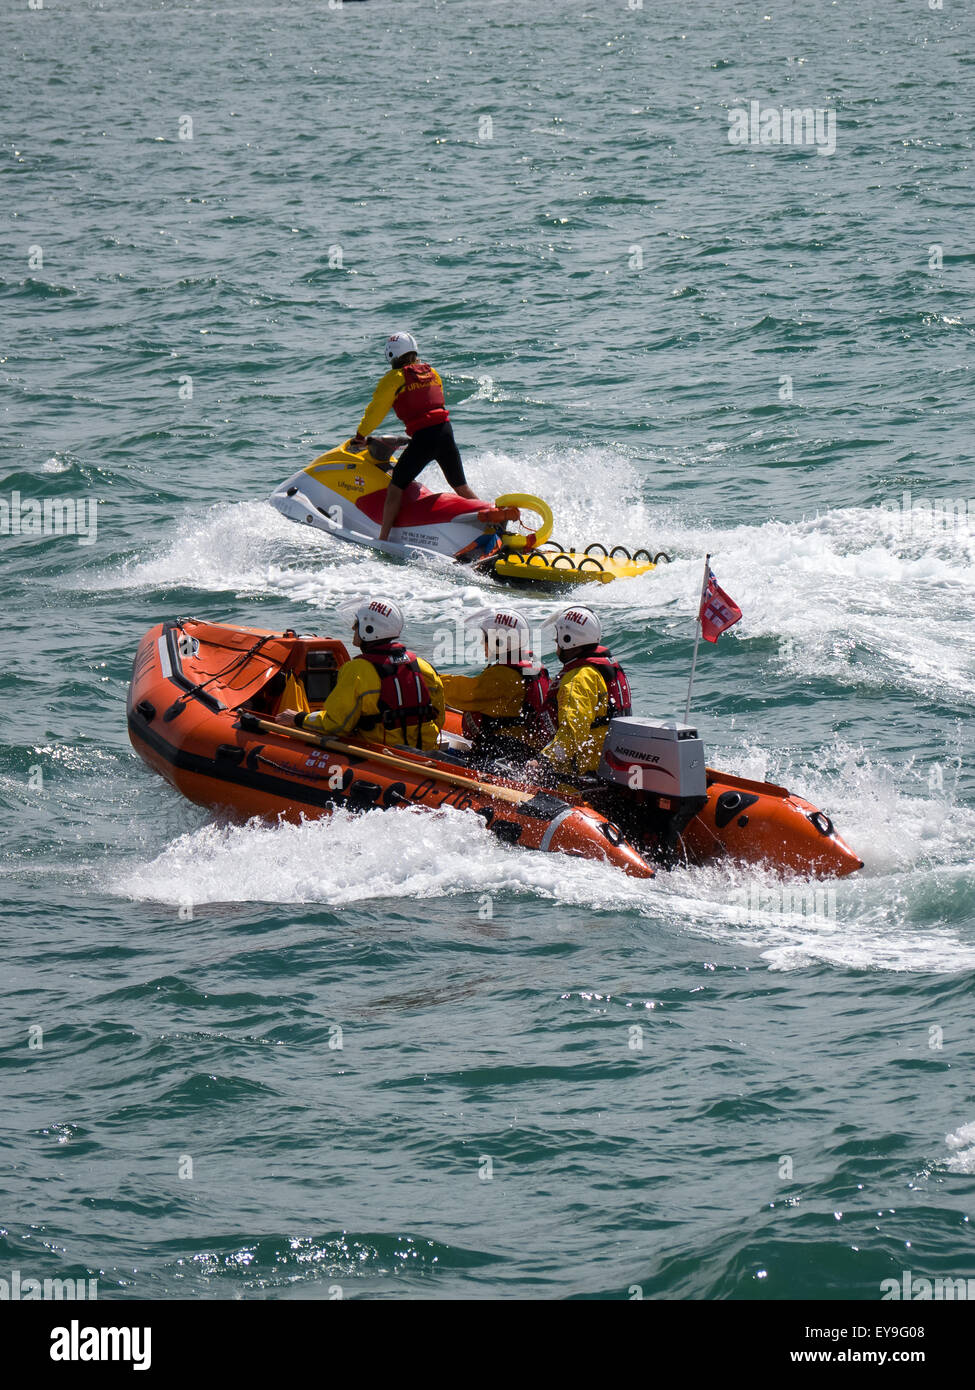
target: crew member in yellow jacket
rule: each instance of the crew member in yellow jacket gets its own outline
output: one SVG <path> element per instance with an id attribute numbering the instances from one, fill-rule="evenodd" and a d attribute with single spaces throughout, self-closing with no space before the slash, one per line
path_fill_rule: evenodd
<path id="1" fill-rule="evenodd" d="M 625 673 L 601 642 L 602 628 L 598 618 L 587 608 L 570 608 L 561 613 L 555 621 L 557 651 L 563 664 L 560 676 L 551 687 L 545 709 L 552 735 L 540 752 L 538 762 L 527 766 L 528 775 L 569 777 L 594 773 L 598 767 L 610 719 L 630 715 L 630 691 Z"/>
<path id="2" fill-rule="evenodd" d="M 444 687 L 435 669 L 396 640 L 403 630 L 403 615 L 397 604 L 385 597 L 362 602 L 354 612 L 353 645 L 360 649 L 360 655 L 340 666 L 335 686 L 321 710 L 310 713 L 287 709 L 275 716 L 278 723 L 311 729 L 333 737 L 342 737 L 354 733 L 379 744 L 402 745 L 429 750 L 436 748 L 445 717 Z"/>
<path id="3" fill-rule="evenodd" d="M 354 448 L 364 447 L 368 435 L 374 432 L 391 409 L 398 415 L 409 437 L 409 443 L 396 463 L 387 489 L 379 538 L 386 541 L 395 522 L 404 491 L 433 459 L 437 461 L 449 486 L 461 497 L 475 500 L 477 495 L 467 483 L 462 461 L 452 430 L 440 376 L 429 364 L 418 361 L 417 343 L 411 334 L 394 333 L 386 342 L 385 353 L 390 369 L 380 381 L 359 425 L 352 443 Z"/>
<path id="4" fill-rule="evenodd" d="M 543 741 L 541 718 L 550 683 L 547 670 L 532 658 L 529 626 L 523 615 L 515 611 L 493 608 L 474 613 L 468 621 L 482 631 L 485 657 L 490 663 L 479 675 L 473 677 L 445 674 L 441 677 L 448 706 L 465 712 L 464 732 L 472 741 L 472 755 L 475 762 L 499 757 L 526 756 L 531 749 L 538 749 Z"/>

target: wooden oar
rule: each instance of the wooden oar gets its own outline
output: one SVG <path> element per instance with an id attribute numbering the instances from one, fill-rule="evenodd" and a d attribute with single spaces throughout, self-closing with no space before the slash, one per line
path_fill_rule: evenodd
<path id="1" fill-rule="evenodd" d="M 350 756 L 367 759 L 405 772 L 420 773 L 431 780 L 479 792 L 487 796 L 520 805 L 535 799 L 537 792 L 522 792 L 514 789 L 481 782 L 476 777 L 450 773 L 429 761 L 414 762 L 382 750 L 381 745 L 356 746 L 302 729 L 280 724 L 241 712 L 241 725 L 246 729 L 256 728 L 262 731 L 292 738 Z"/>

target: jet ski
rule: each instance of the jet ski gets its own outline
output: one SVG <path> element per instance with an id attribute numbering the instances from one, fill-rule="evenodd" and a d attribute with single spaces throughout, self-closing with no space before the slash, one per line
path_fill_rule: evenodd
<path id="1" fill-rule="evenodd" d="M 316 528 L 337 539 L 373 549 L 400 560 L 465 565 L 482 574 L 518 585 L 538 585 L 552 589 L 643 575 L 670 558 L 665 553 L 592 543 L 583 551 L 570 550 L 551 539 L 554 521 L 551 509 L 542 499 L 525 494 L 506 495 L 489 502 L 462 498 L 451 492 L 434 494 L 416 481 L 405 489 L 397 521 L 386 541 L 379 540 L 386 491 L 393 465 L 392 454 L 406 439 L 371 437 L 360 450 L 350 440 L 329 451 L 281 484 L 268 500 L 287 519 Z M 521 517 L 524 512 L 538 518 L 531 530 Z"/>
<path id="2" fill-rule="evenodd" d="M 373 743 L 355 736 L 338 739 L 276 723 L 275 714 L 287 707 L 320 708 L 333 690 L 340 666 L 350 659 L 345 645 L 336 639 L 186 619 L 159 623 L 143 637 L 135 657 L 127 710 L 130 741 L 143 761 L 192 801 L 240 819 L 322 817 L 341 807 L 351 810 L 452 807 L 474 813 L 501 841 L 527 848 L 605 861 L 638 878 L 653 878 L 656 864 L 700 864 L 721 858 L 772 866 L 784 873 L 819 878 L 842 877 L 863 866 L 824 812 L 780 786 L 750 781 L 706 767 L 703 746 L 692 726 L 628 718 L 611 720 L 599 773 L 580 786 L 551 788 L 528 784 L 517 768 L 486 770 L 472 764 L 460 713 L 451 710 L 440 748 L 432 752 Z"/>

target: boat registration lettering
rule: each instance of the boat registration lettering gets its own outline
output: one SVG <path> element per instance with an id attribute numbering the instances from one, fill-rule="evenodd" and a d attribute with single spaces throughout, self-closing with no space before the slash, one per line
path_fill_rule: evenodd
<path id="1" fill-rule="evenodd" d="M 474 799 L 471 793 L 461 788 L 453 788 L 445 794 L 440 804 L 448 804 L 459 810 L 469 810 L 474 804 Z"/>
<path id="2" fill-rule="evenodd" d="M 425 802 L 431 799 L 441 788 L 438 783 L 430 779 L 425 779 L 412 788 L 409 793 L 410 799 L 416 801 Z M 434 801 L 433 804 L 440 804 L 442 803 Z"/>

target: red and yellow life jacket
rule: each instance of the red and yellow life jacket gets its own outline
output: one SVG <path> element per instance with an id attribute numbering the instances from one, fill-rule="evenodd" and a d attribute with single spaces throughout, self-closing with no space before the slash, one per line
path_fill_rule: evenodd
<path id="1" fill-rule="evenodd" d="M 430 364 L 415 362 L 401 368 L 406 382 L 394 398 L 393 405 L 394 411 L 403 424 L 409 437 L 421 429 L 448 421 L 449 416 L 442 387 Z"/>
<path id="2" fill-rule="evenodd" d="M 415 654 L 396 641 L 380 644 L 371 644 L 369 649 L 360 649 L 359 658 L 368 661 L 375 669 L 380 680 L 377 717 L 360 717 L 358 727 L 368 732 L 380 722 L 386 730 L 400 728 L 404 745 L 410 743 L 409 732 L 415 730 L 415 747 L 422 748 L 422 725 L 436 721 L 436 711 Z"/>
<path id="3" fill-rule="evenodd" d="M 520 671 L 523 678 L 523 699 L 520 713 L 512 716 L 495 716 L 476 711 L 469 711 L 464 714 L 463 729 L 466 736 L 489 738 L 492 734 L 521 725 L 533 743 L 536 735 L 541 738 L 542 728 L 541 721 L 551 686 L 548 670 L 529 659 L 502 663 L 507 667 Z"/>
<path id="4" fill-rule="evenodd" d="M 608 725 L 612 718 L 631 716 L 631 694 L 627 678 L 621 666 L 614 660 L 606 647 L 598 644 L 592 652 L 574 659 L 563 666 L 559 676 L 550 686 L 543 713 L 543 717 L 550 729 L 549 737 L 553 737 L 558 725 L 558 692 L 562 678 L 580 667 L 590 666 L 600 674 L 606 684 L 608 708 L 605 716 L 594 719 L 590 727 L 595 728 Z"/>

